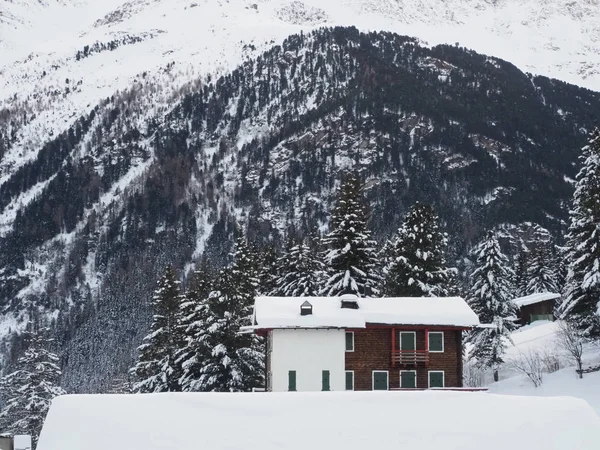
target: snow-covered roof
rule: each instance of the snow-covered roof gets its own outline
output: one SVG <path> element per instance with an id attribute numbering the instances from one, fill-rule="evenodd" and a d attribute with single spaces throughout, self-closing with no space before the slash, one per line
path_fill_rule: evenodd
<path id="1" fill-rule="evenodd" d="M 517 307 L 521 307 L 545 301 L 552 300 L 562 297 L 557 293 L 544 292 L 546 293 L 538 293 L 514 299 L 512 301 Z"/>
<path id="2" fill-rule="evenodd" d="M 183 393 L 139 395 L 79 395 L 58 397 L 53 402 L 41 433 L 38 450 L 162 450 L 166 449 L 195 450 L 202 448 L 213 450 L 245 449 L 250 450 L 325 450 L 330 449 L 363 450 L 367 442 L 369 448 L 385 448 L 396 447 L 425 449 L 498 450 L 587 450 L 600 448 L 600 418 L 584 400 L 567 397 L 524 397 L 483 393 L 425 392 L 206 393 Z"/>
<path id="3" fill-rule="evenodd" d="M 432 325 L 466 327 L 479 325 L 478 317 L 461 297 L 408 297 L 386 298 L 357 298 L 353 296 L 343 296 L 341 297 L 257 297 L 254 306 L 254 329 L 290 328 L 364 328 L 367 324 Z M 313 307 L 312 314 L 301 316 L 300 307 L 307 300 Z M 356 301 L 359 309 L 348 309 L 340 307 L 342 300 Z"/>

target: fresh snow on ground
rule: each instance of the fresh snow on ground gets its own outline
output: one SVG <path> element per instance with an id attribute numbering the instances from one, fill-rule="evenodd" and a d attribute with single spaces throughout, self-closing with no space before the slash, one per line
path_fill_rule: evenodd
<path id="1" fill-rule="evenodd" d="M 586 373 L 581 380 L 576 373 L 572 363 L 568 361 L 565 351 L 558 344 L 556 335 L 561 322 L 537 321 L 515 331 L 512 335 L 513 343 L 508 345 L 505 357 L 506 364 L 500 371 L 500 381 L 496 383 L 492 382 L 492 373 L 485 373 L 485 382 L 488 386 L 490 393 L 543 397 L 571 396 L 586 400 L 599 415 L 600 413 L 600 372 Z M 528 378 L 510 368 L 510 362 L 526 354 L 537 353 L 542 357 L 550 355 L 560 360 L 562 369 L 552 373 L 544 373 L 541 386 L 536 388 Z M 584 367 L 600 365 L 600 346 L 587 345 L 583 357 Z"/>
<path id="2" fill-rule="evenodd" d="M 213 450 L 245 449 L 252 450 L 329 450 L 334 449 L 361 450 L 365 448 L 417 448 L 425 450 L 451 449 L 472 450 L 535 450 L 586 450 L 600 448 L 600 419 L 584 401 L 572 398 L 542 398 L 496 395 L 484 393 L 424 391 L 414 392 L 241 393 L 67 396 L 55 398 L 41 434 L 38 450 L 164 450 L 168 449 L 191 450 L 202 448 Z"/>
<path id="3" fill-rule="evenodd" d="M 524 326 L 516 330 L 511 336 L 512 341 L 507 350 L 507 358 L 509 359 L 531 349 L 556 348 L 556 334 L 559 329 L 559 321 L 554 322 L 542 320 L 534 322 L 532 324 Z"/>
<path id="4" fill-rule="evenodd" d="M 600 372 L 594 372 L 586 375 L 580 380 L 573 367 L 570 367 L 551 374 L 545 374 L 542 385 L 536 388 L 529 380 L 521 376 L 515 376 L 489 385 L 489 393 L 541 397 L 558 397 L 567 396 L 579 398 L 587 401 L 594 410 L 600 415 Z"/>

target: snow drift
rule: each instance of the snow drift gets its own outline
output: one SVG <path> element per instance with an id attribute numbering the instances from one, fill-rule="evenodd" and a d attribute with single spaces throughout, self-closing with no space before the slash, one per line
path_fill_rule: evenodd
<path id="1" fill-rule="evenodd" d="M 430 392 L 381 392 L 210 394 L 102 395 L 62 396 L 54 401 L 41 434 L 38 450 L 104 450 L 108 449 L 147 450 L 171 449 L 188 450 L 203 448 L 214 450 L 227 449 L 295 450 L 344 448 L 348 450 L 387 447 L 431 449 L 494 450 L 542 448 L 546 450 L 600 449 L 600 419 L 586 402 L 572 398 L 532 398 L 478 393 Z"/>

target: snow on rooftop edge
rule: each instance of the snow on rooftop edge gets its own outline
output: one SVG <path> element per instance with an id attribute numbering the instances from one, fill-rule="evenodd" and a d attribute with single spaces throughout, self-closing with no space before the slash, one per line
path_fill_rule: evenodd
<path id="1" fill-rule="evenodd" d="M 509 396 L 480 393 L 426 391 L 417 392 L 239 393 L 192 393 L 140 395 L 73 395 L 60 397 L 54 400 L 41 434 L 38 450 L 163 450 L 167 449 L 192 450 L 203 448 L 214 450 L 244 449 L 251 450 L 329 450 L 333 449 L 364 450 L 366 443 L 369 448 L 418 448 L 424 450 L 454 449 L 469 450 L 528 450 L 540 448 L 546 450 L 584 450 L 600 448 L 600 418 L 584 400 L 567 397 L 548 398 Z"/>
<path id="2" fill-rule="evenodd" d="M 546 292 L 544 293 L 538 293 L 513 299 L 512 301 L 516 306 L 520 307 L 529 305 L 544 301 L 556 299 L 561 297 L 561 294 L 555 293 Z"/>
<path id="3" fill-rule="evenodd" d="M 255 299 L 254 312 L 254 328 L 318 328 L 322 327 L 343 328 L 363 328 L 368 324 L 431 325 L 469 327 L 479 325 L 478 317 L 461 297 L 427 297 L 351 298 L 347 296 L 337 297 L 268 297 L 260 296 Z M 300 307 L 307 300 L 313 307 L 312 315 L 300 316 Z M 355 300 L 358 304 L 358 309 L 341 309 L 341 300 Z"/>

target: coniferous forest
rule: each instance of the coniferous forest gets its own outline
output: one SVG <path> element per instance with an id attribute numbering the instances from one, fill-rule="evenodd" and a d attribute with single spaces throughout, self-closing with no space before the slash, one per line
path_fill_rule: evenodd
<path id="1" fill-rule="evenodd" d="M 153 86 L 146 80 L 105 100 L 45 144 L 36 157 L 11 173 L 0 188 L 0 207 L 21 202 L 21 193 L 38 186 L 37 194 L 16 210 L 12 226 L 0 238 L 0 300 L 3 313 L 15 321 L 2 347 L 5 374 L 14 373 L 31 344 L 23 325 L 30 321 L 34 330 L 49 328 L 48 352 L 57 357 L 62 374 L 60 385 L 68 392 L 100 392 L 186 390 L 246 390 L 261 384 L 261 342 L 236 331 L 249 320 L 253 295 L 334 295 L 351 292 L 361 296 L 462 295 L 482 317 L 498 325 L 496 333 L 469 337 L 481 351 L 481 359 L 492 369 L 502 361 L 501 334 L 510 331 L 507 297 L 553 289 L 565 293 L 566 303 L 559 308 L 592 340 L 598 333 L 593 311 L 597 279 L 593 254 L 580 254 L 595 237 L 598 139 L 590 134 L 599 121 L 600 94 L 565 83 L 521 72 L 510 63 L 455 46 L 423 47 L 414 39 L 390 33 L 362 33 L 353 28 L 334 28 L 299 34 L 219 78 L 196 79 L 174 100 L 171 110 L 146 119 Z M 14 144 L 12 131 L 28 115 L 13 111 L 0 113 L 0 156 Z M 488 273 L 500 274 L 502 281 L 481 293 Z M 103 48 L 82 49 L 79 58 Z"/>

